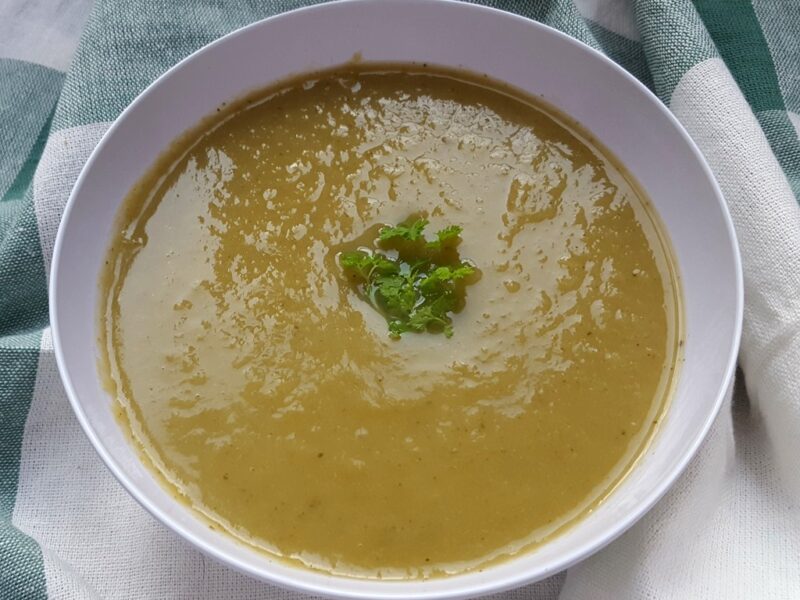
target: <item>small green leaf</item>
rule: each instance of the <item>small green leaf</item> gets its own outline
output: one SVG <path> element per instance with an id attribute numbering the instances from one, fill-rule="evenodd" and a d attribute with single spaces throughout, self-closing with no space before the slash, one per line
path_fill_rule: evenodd
<path id="1" fill-rule="evenodd" d="M 417 294 L 412 281 L 400 275 L 393 275 L 380 277 L 375 280 L 374 284 L 381 299 L 390 314 L 401 316 L 410 312 L 413 308 L 417 301 Z"/>
<path id="2" fill-rule="evenodd" d="M 440 230 L 436 234 L 437 238 L 436 240 L 427 242 L 427 246 L 432 249 L 440 249 L 449 245 L 455 245 L 460 239 L 460 235 L 462 231 L 461 227 L 457 225 L 452 225 Z"/>
<path id="3" fill-rule="evenodd" d="M 431 293 L 451 283 L 473 275 L 475 271 L 473 267 L 464 263 L 462 263 L 454 268 L 446 266 L 438 267 L 429 273 L 426 278 L 421 281 L 420 287 L 424 294 Z"/>
<path id="4" fill-rule="evenodd" d="M 374 275 L 398 273 L 400 269 L 399 265 L 380 254 L 370 254 L 361 250 L 345 252 L 340 255 L 339 260 L 340 264 L 343 269 L 350 270 L 354 272 L 366 282 Z"/>
<path id="5" fill-rule="evenodd" d="M 428 223 L 428 219 L 418 219 L 410 225 L 400 225 L 393 227 L 388 227 L 381 230 L 379 234 L 380 241 L 388 241 L 398 239 L 406 240 L 412 242 L 417 241 L 423 237 L 423 231 Z"/>

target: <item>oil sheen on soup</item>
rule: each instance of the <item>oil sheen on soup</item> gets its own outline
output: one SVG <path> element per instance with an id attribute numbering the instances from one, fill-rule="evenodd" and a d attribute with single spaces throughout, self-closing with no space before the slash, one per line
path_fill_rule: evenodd
<path id="1" fill-rule="evenodd" d="M 358 577 L 405 578 L 452 574 L 482 567 L 535 547 L 586 514 L 616 485 L 643 450 L 665 408 L 678 351 L 677 284 L 666 247 L 641 192 L 601 147 L 551 108 L 473 75 L 427 68 L 364 65 L 290 81 L 226 108 L 175 144 L 127 198 L 110 251 L 101 314 L 103 362 L 124 426 L 167 486 L 217 528 L 275 556 L 316 569 Z M 460 253 L 480 270 L 481 279 L 467 287 L 464 308 L 452 316 L 453 337 L 427 332 L 388 336 L 387 321 L 355 292 L 337 263 L 336 253 L 386 225 L 405 222 L 411 214 L 429 219 L 431 231 L 453 225 L 462 227 Z"/>

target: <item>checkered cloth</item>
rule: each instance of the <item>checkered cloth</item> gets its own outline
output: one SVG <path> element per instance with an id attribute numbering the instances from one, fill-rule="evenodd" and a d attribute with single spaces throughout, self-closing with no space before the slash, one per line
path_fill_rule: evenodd
<path id="1" fill-rule="evenodd" d="M 738 383 L 696 459 L 670 493 L 634 528 L 592 558 L 547 581 L 504 594 L 503 598 L 619 599 L 800 598 L 800 472 L 793 463 L 800 453 L 800 4 L 793 0 L 495 0 L 486 3 L 545 22 L 604 52 L 649 86 L 679 119 L 703 151 L 722 188 L 735 222 L 743 257 L 746 307 Z M 98 0 L 2 0 L 0 12 L 0 599 L 79 598 L 232 599 L 301 597 L 241 576 L 207 559 L 157 523 L 126 494 L 100 462 L 74 419 L 57 374 L 48 325 L 47 279 L 55 234 L 67 196 L 84 162 L 113 119 L 150 82 L 178 60 L 220 36 L 248 23 L 305 3 L 297 1 L 190 0 Z"/>

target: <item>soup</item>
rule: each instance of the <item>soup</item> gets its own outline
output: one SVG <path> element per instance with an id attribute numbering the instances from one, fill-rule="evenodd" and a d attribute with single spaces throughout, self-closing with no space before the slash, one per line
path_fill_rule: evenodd
<path id="1" fill-rule="evenodd" d="M 275 557 L 324 571 L 355 577 L 404 578 L 458 574 L 531 550 L 586 514 L 611 491 L 644 450 L 667 404 L 679 347 L 678 290 L 667 247 L 641 191 L 600 145 L 553 109 L 481 77 L 423 66 L 361 65 L 292 80 L 224 108 L 174 145 L 128 196 L 109 253 L 101 315 L 103 369 L 117 401 L 121 421 L 164 484 L 216 527 Z M 458 306 L 446 312 L 449 326 L 394 333 L 341 264 L 344 252 L 382 253 L 378 239 L 389 226 L 412 223 L 424 219 L 426 237 L 449 227 L 459 226 L 458 254 L 477 274 L 463 288 Z"/>

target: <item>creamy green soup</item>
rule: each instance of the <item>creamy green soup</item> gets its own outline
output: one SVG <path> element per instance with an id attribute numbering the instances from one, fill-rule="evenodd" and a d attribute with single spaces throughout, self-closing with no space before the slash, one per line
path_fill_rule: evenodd
<path id="1" fill-rule="evenodd" d="M 214 526 L 272 555 L 316 569 L 358 577 L 408 578 L 460 573 L 530 550 L 587 513 L 618 483 L 644 449 L 666 406 L 679 345 L 678 288 L 666 246 L 640 189 L 601 147 L 558 113 L 534 100 L 465 73 L 413 67 L 363 65 L 291 81 L 227 108 L 176 144 L 127 198 L 109 254 L 101 319 L 103 363 L 126 428 L 167 485 Z M 352 288 L 336 259 L 342 248 L 373 241 L 382 226 L 405 222 L 411 214 L 428 219 L 431 232 L 455 224 L 462 228 L 459 253 L 480 271 L 480 278 L 466 287 L 462 310 L 452 313 L 452 337 L 427 332 L 388 336 L 386 320 Z"/>

